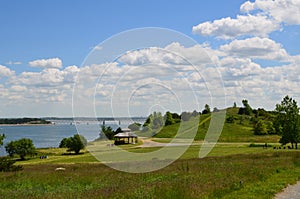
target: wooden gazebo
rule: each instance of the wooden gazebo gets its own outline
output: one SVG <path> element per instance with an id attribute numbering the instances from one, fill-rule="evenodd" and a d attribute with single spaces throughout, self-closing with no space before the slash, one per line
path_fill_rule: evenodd
<path id="1" fill-rule="evenodd" d="M 119 133 L 114 136 L 115 140 L 115 145 L 126 144 L 133 144 L 137 143 L 138 139 L 138 136 L 136 134 L 132 133 L 130 129 L 125 129 L 120 133 Z"/>

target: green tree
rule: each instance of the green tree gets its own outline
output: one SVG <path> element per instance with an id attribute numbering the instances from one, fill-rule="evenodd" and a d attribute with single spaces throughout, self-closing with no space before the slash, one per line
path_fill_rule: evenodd
<path id="1" fill-rule="evenodd" d="M 243 114 L 247 115 L 251 115 L 252 113 L 252 109 L 248 102 L 248 100 L 244 99 L 242 101 L 243 107 L 239 108 L 239 110 L 238 114 L 243 115 Z"/>
<path id="2" fill-rule="evenodd" d="M 3 135 L 0 134 L 0 147 L 3 145 L 3 141 L 5 138 L 5 134 L 1 134 Z"/>
<path id="3" fill-rule="evenodd" d="M 153 121 L 153 116 L 151 113 L 147 118 L 143 125 L 143 127 L 149 127 L 149 129 Z"/>
<path id="4" fill-rule="evenodd" d="M 257 135 L 264 135 L 268 134 L 267 129 L 267 127 L 263 120 L 260 120 L 255 124 L 254 129 L 254 134 Z"/>
<path id="5" fill-rule="evenodd" d="M 274 127 L 273 122 L 270 121 L 266 123 L 267 129 L 268 134 L 276 134 L 276 131 Z"/>
<path id="6" fill-rule="evenodd" d="M 171 125 L 175 123 L 174 118 L 173 120 L 172 113 L 168 111 L 167 111 L 165 115 L 165 126 Z"/>
<path id="7" fill-rule="evenodd" d="M 161 113 L 162 112 L 153 112 L 153 114 L 150 114 L 147 118 L 144 124 L 143 125 L 143 131 L 145 132 L 149 130 L 147 129 L 157 130 L 161 128 L 162 126 L 163 128 L 164 123 L 164 119 Z"/>
<path id="8" fill-rule="evenodd" d="M 64 143 L 66 144 L 66 148 L 68 148 L 68 152 L 74 151 L 76 153 L 74 154 L 79 154 L 80 150 L 84 149 L 87 144 L 87 141 L 84 136 L 77 134 L 76 133 L 73 137 L 66 138 L 65 137 L 62 141 L 65 139 Z"/>
<path id="9" fill-rule="evenodd" d="M 59 146 L 59 148 L 67 148 L 68 144 L 67 143 L 69 142 L 69 138 L 63 138 L 60 143 Z"/>
<path id="10" fill-rule="evenodd" d="M 112 140 L 114 139 L 115 132 L 113 130 L 110 126 L 107 126 L 107 127 L 104 125 L 101 126 L 101 131 L 100 136 L 100 137 L 104 137 L 102 136 L 101 135 L 105 134 L 103 135 L 105 135 L 107 139 Z"/>
<path id="11" fill-rule="evenodd" d="M 276 105 L 276 107 L 275 111 L 277 112 L 277 116 L 275 122 L 275 126 L 277 133 L 278 131 L 281 136 L 280 143 L 285 144 L 290 143 L 292 144 L 292 148 L 294 148 L 294 143 L 297 149 L 298 148 L 297 144 L 299 143 L 300 139 L 299 116 L 299 108 L 296 101 L 288 96 L 285 96 L 281 102 L 281 103 Z"/>
<path id="12" fill-rule="evenodd" d="M 202 114 L 207 114 L 211 113 L 210 106 L 207 104 L 205 104 L 205 107 L 203 111 L 202 110 Z"/>
<path id="13" fill-rule="evenodd" d="M 34 155 L 36 150 L 31 139 L 23 138 L 21 139 L 16 141 L 12 141 L 8 143 L 5 147 L 7 152 L 11 157 L 14 155 L 19 155 L 22 161 L 23 160 L 24 160 L 26 155 Z"/>

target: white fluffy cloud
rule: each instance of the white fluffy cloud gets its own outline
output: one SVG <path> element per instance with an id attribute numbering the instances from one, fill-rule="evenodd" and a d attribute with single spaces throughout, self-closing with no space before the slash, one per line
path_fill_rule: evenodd
<path id="1" fill-rule="evenodd" d="M 252 11 L 260 10 L 264 13 L 269 15 L 279 22 L 282 22 L 291 25 L 300 25 L 300 0 L 255 0 L 257 1 L 253 2 L 248 1 L 241 5 L 241 8 L 240 8 L 242 12 L 246 12 L 248 13 Z"/>
<path id="2" fill-rule="evenodd" d="M 36 60 L 29 62 L 29 65 L 32 67 L 50 68 L 62 68 L 62 63 L 61 59 L 57 58 L 51 58 L 49 59 L 42 59 Z"/>
<path id="3" fill-rule="evenodd" d="M 288 54 L 282 47 L 281 45 L 270 39 L 266 38 L 252 37 L 254 38 L 250 38 L 243 40 L 235 40 L 228 44 L 224 45 L 221 46 L 220 49 L 225 52 L 230 56 L 246 58 L 262 59 L 271 60 L 284 61 L 288 61 L 290 56 Z"/>
<path id="4" fill-rule="evenodd" d="M 244 35 L 253 36 L 259 36 L 266 37 L 270 33 L 276 30 L 280 30 L 280 25 L 275 21 L 263 15 L 238 15 L 236 19 L 233 19 L 229 17 L 216 20 L 212 22 L 205 22 L 195 26 L 192 28 L 193 33 L 202 35 L 207 36 L 215 36 L 219 38 L 228 39 L 236 38 L 236 37 Z"/>
<path id="5" fill-rule="evenodd" d="M 5 66 L 1 65 L 0 66 L 0 78 L 3 77 L 9 77 L 14 75 L 15 73 L 15 72 Z"/>

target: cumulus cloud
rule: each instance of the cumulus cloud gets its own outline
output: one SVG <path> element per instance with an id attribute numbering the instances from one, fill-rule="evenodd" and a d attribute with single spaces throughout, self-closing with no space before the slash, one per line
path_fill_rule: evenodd
<path id="1" fill-rule="evenodd" d="M 29 65 L 32 67 L 50 68 L 62 68 L 62 63 L 61 59 L 57 58 L 51 58 L 49 59 L 42 59 L 36 60 L 29 62 Z"/>
<path id="2" fill-rule="evenodd" d="M 6 67 L 7 66 L 0 65 L 0 78 L 3 77 L 9 77 L 14 75 L 15 73 L 16 72 L 12 70 Z"/>
<path id="3" fill-rule="evenodd" d="M 270 60 L 285 61 L 289 61 L 290 57 L 284 48 L 278 43 L 268 38 L 264 38 L 254 37 L 253 38 L 249 38 L 244 40 L 235 40 L 228 44 L 220 46 L 220 50 L 221 50 L 227 53 L 227 55 L 233 56 L 235 57 L 239 57 Z"/>
<path id="4" fill-rule="evenodd" d="M 300 0 L 255 0 L 257 1 L 253 2 L 248 1 L 241 5 L 240 10 L 243 12 L 250 13 L 251 11 L 255 11 L 259 10 L 265 14 L 272 16 L 276 21 L 285 23 L 289 25 L 300 25 Z"/>
<path id="5" fill-rule="evenodd" d="M 231 17 L 224 18 L 217 20 L 212 21 L 214 22 L 205 22 L 195 26 L 192 28 L 193 33 L 202 35 L 207 36 L 215 36 L 219 38 L 226 39 L 232 39 L 241 36 L 245 35 L 266 37 L 270 33 L 276 30 L 280 30 L 280 25 L 274 20 L 266 16 L 262 15 L 238 15 L 236 19 L 230 18 Z"/>

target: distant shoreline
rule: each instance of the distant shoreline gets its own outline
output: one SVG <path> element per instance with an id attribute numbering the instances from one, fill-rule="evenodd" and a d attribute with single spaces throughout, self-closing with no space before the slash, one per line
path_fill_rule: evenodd
<path id="1" fill-rule="evenodd" d="M 47 124 L 0 124 L 0 126 L 49 126 L 56 125 L 54 123 L 51 123 Z"/>

